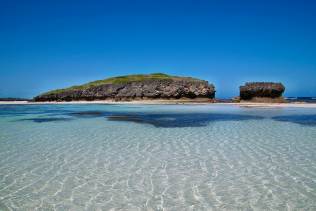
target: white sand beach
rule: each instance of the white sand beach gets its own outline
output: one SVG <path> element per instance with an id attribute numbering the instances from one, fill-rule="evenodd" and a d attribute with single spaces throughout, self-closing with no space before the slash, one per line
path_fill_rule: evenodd
<path id="1" fill-rule="evenodd" d="M 102 100 L 98 101 L 81 101 L 59 102 L 40 102 L 18 101 L 0 101 L 0 105 L 32 105 L 55 104 L 145 104 L 152 105 L 159 104 L 157 105 L 167 104 L 165 105 L 172 104 L 178 104 L 201 105 L 205 104 L 212 105 L 233 105 L 243 107 L 260 107 L 265 108 L 276 107 L 283 108 L 287 107 L 300 108 L 316 108 L 316 103 L 253 103 L 249 102 L 235 103 L 214 103 L 202 101 L 179 100 L 148 100 L 126 101 L 115 101 L 105 100 Z"/>

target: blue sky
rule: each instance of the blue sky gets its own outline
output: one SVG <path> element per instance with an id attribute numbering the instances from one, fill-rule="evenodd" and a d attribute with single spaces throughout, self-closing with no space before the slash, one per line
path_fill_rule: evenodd
<path id="1" fill-rule="evenodd" d="M 31 97 L 48 90 L 65 87 L 117 75 L 160 72 L 197 77 L 215 84 L 218 97 L 232 97 L 238 95 L 238 86 L 247 81 L 281 81 L 287 88 L 285 96 L 316 96 L 316 5 L 315 1 L 247 0 L 211 0 L 205 1 L 199 0 L 191 1 L 183 0 L 175 1 L 153 0 L 141 1 L 135 0 L 123 1 L 119 0 L 107 1 L 56 0 L 34 1 L 0 0 L 0 97 Z"/>

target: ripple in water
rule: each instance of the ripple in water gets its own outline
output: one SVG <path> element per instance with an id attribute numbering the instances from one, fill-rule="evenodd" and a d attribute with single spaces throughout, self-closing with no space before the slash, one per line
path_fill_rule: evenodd
<path id="1" fill-rule="evenodd" d="M 98 106 L 94 105 L 78 106 L 71 105 L 57 106 L 24 107 L 11 107 L 5 111 L 0 109 L 0 113 L 11 113 L 0 117 L 0 210 L 224 210 L 316 210 L 316 147 L 315 143 L 316 127 L 303 127 L 290 121 L 276 121 L 273 117 L 286 116 L 306 116 L 315 115 L 316 111 L 304 109 L 294 110 L 254 109 L 250 110 L 227 106 L 220 107 L 206 106 L 140 106 L 135 108 L 127 106 Z M 32 120 L 37 118 L 72 118 L 72 121 L 45 121 L 40 124 Z M 85 111 L 85 115 L 72 114 Z M 21 119 L 31 119 L 28 121 L 18 121 Z"/>

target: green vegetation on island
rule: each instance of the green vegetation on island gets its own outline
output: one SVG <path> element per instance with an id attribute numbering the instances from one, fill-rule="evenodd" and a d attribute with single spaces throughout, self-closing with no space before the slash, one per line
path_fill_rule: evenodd
<path id="1" fill-rule="evenodd" d="M 107 78 L 102 80 L 98 80 L 84 84 L 80 85 L 77 85 L 62 89 L 58 89 L 47 92 L 42 94 L 42 95 L 53 94 L 58 94 L 66 91 L 83 90 L 102 85 L 109 84 L 124 84 L 132 82 L 139 82 L 147 80 L 175 80 L 175 81 L 179 80 L 198 81 L 202 81 L 196 78 L 188 77 L 172 76 L 167 74 L 161 73 L 153 73 L 151 74 L 136 74 L 121 76 Z"/>
<path id="2" fill-rule="evenodd" d="M 82 85 L 72 86 L 68 88 L 53 90 L 42 94 L 34 98 L 35 101 L 65 101 L 88 100 L 120 100 L 153 99 L 171 99 L 190 98 L 188 99 L 198 98 L 213 99 L 215 96 L 215 89 L 214 85 L 210 84 L 206 81 L 190 77 L 174 76 L 161 73 L 154 73 L 152 74 L 138 74 L 113 77 L 101 80 L 90 82 Z"/>

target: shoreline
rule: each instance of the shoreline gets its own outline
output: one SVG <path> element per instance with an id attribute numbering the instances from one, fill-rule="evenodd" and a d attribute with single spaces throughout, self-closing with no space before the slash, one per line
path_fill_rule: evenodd
<path id="1" fill-rule="evenodd" d="M 299 103 L 294 102 L 290 103 L 266 103 L 244 102 L 238 103 L 226 102 L 217 102 L 199 101 L 195 101 L 189 100 L 191 101 L 179 100 L 181 101 L 173 100 L 148 100 L 126 101 L 117 101 L 102 100 L 98 101 L 81 101 L 59 102 L 40 102 L 18 101 L 0 101 L 0 105 L 56 105 L 79 104 L 108 104 L 127 105 L 131 104 L 133 105 L 137 104 L 152 105 L 230 105 L 244 107 L 257 107 L 268 108 L 272 107 L 281 108 L 286 108 L 290 107 L 295 108 L 316 108 L 316 103 L 303 103 L 299 102 Z"/>

